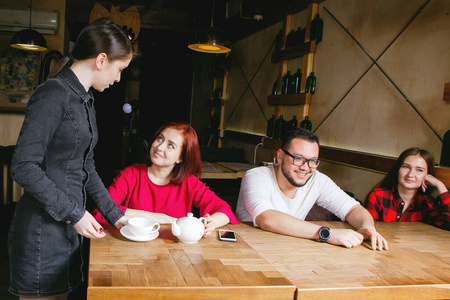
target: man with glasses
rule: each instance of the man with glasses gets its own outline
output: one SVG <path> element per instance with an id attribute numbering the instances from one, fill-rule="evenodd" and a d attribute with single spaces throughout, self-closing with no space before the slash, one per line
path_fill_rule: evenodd
<path id="1" fill-rule="evenodd" d="M 260 227 L 265 230 L 287 235 L 304 238 L 315 239 L 337 245 L 341 245 L 349 248 L 357 246 L 366 239 L 370 239 L 373 250 L 388 249 L 387 241 L 376 231 L 374 221 L 369 212 L 356 201 L 339 188 L 329 177 L 316 170 L 320 163 L 319 156 L 319 139 L 315 134 L 307 130 L 299 128 L 288 132 L 282 142 L 282 146 L 277 152 L 277 166 L 261 167 L 248 170 L 242 180 L 237 207 L 237 216 L 240 221 L 253 221 L 254 225 Z M 303 221 L 315 203 L 331 212 L 357 229 L 355 230 L 330 228 Z"/>

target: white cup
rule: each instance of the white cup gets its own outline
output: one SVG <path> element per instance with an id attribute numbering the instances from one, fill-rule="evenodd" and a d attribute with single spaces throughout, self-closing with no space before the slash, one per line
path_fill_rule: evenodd
<path id="1" fill-rule="evenodd" d="M 141 236 L 150 235 L 155 233 L 159 231 L 160 227 L 160 223 L 154 223 L 149 219 L 140 217 L 136 217 L 134 218 L 130 218 L 128 221 L 128 226 L 130 230 L 130 232 L 136 236 Z"/>

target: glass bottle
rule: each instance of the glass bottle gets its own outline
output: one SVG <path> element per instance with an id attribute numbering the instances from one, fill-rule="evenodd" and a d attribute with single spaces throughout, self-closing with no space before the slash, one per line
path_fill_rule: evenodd
<path id="1" fill-rule="evenodd" d="M 305 92 L 308 93 L 314 94 L 315 92 L 316 80 L 316 76 L 315 78 L 314 72 L 311 72 L 306 81 L 306 85 Z"/>
<path id="2" fill-rule="evenodd" d="M 278 139 L 282 139 L 283 135 L 284 135 L 285 123 L 286 122 L 283 118 L 283 115 L 280 115 L 278 119 L 275 121 L 274 130 L 274 134 L 273 138 Z"/>
<path id="3" fill-rule="evenodd" d="M 285 48 L 288 48 L 294 45 L 295 43 L 295 32 L 296 31 L 292 30 L 291 31 L 286 38 L 286 41 Z"/>
<path id="4" fill-rule="evenodd" d="M 309 116 L 305 116 L 305 118 L 300 124 L 300 128 L 306 129 L 310 131 L 312 131 L 312 124 L 310 120 L 309 121 Z"/>
<path id="5" fill-rule="evenodd" d="M 281 94 L 288 94 L 289 92 L 289 83 L 290 85 L 292 74 L 291 76 L 290 71 L 286 71 L 288 72 L 283 76 L 282 86 L 282 90 Z"/>
<path id="6" fill-rule="evenodd" d="M 268 121 L 267 129 L 266 134 L 267 137 L 271 138 L 273 137 L 274 129 L 275 115 L 272 115 L 272 116 Z"/>
<path id="7" fill-rule="evenodd" d="M 295 32 L 295 40 L 294 44 L 297 45 L 303 43 L 302 39 L 301 41 L 302 28 L 300 27 L 299 26 Z"/>
<path id="8" fill-rule="evenodd" d="M 275 51 L 280 51 L 281 49 L 282 35 L 282 31 L 281 29 L 277 35 L 276 34 L 275 43 Z"/>
<path id="9" fill-rule="evenodd" d="M 300 93 L 301 81 L 302 74 L 300 68 L 298 68 L 296 72 L 292 76 L 291 83 L 290 87 L 291 89 L 290 93 L 295 94 Z"/>
<path id="10" fill-rule="evenodd" d="M 293 115 L 292 119 L 290 121 L 286 122 L 286 127 L 285 132 L 289 132 L 288 131 L 296 129 L 298 126 L 298 121 L 296 115 Z"/>
<path id="11" fill-rule="evenodd" d="M 277 95 L 278 81 L 279 80 L 276 80 L 273 85 L 272 91 L 272 95 Z"/>
<path id="12" fill-rule="evenodd" d="M 321 19 L 319 14 L 316 14 L 315 18 L 311 21 L 310 39 L 311 41 L 315 40 L 318 43 L 322 41 L 323 29 L 323 20 Z"/>

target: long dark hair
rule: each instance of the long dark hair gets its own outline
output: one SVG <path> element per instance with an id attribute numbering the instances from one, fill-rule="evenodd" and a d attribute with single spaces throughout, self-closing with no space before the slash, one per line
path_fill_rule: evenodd
<path id="1" fill-rule="evenodd" d="M 109 61 L 119 60 L 123 60 L 127 58 L 131 55 L 134 56 L 133 47 L 131 42 L 125 32 L 110 18 L 101 18 L 94 21 L 82 29 L 75 43 L 72 53 L 70 53 L 57 63 L 53 70 L 49 74 L 48 78 L 54 77 L 69 61 L 78 60 L 83 60 L 97 57 L 98 54 L 105 53 Z"/>
<path id="2" fill-rule="evenodd" d="M 427 165 L 428 173 L 429 174 L 434 176 L 435 174 L 434 159 L 432 154 L 426 150 L 417 147 L 413 147 L 405 150 L 401 154 L 396 161 L 394 165 L 383 180 L 379 183 L 378 187 L 385 188 L 391 188 L 398 185 L 398 173 L 401 167 L 405 160 L 408 156 L 417 155 L 421 156 L 425 161 Z M 427 189 L 428 193 L 430 189 Z"/>
<path id="3" fill-rule="evenodd" d="M 179 123 L 172 122 L 165 124 L 158 129 L 154 135 L 150 144 L 149 152 L 153 143 L 165 128 L 172 128 L 178 130 L 183 137 L 183 141 L 181 155 L 182 162 L 175 165 L 172 171 L 171 183 L 178 185 L 191 175 L 194 175 L 200 177 L 202 173 L 201 159 L 200 148 L 196 131 L 188 124 L 184 123 Z M 147 161 L 147 165 L 151 167 L 152 163 L 148 154 Z"/>

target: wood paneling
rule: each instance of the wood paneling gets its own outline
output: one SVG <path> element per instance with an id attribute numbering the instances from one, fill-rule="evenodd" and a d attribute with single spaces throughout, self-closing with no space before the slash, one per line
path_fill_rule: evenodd
<path id="1" fill-rule="evenodd" d="M 360 246 L 349 249 L 343 247 L 326 244 L 311 240 L 285 236 L 261 230 L 246 223 L 235 225 L 228 225 L 241 238 L 269 262 L 290 281 L 294 283 L 298 289 L 296 299 L 394 299 L 446 299 L 450 294 L 450 255 L 448 251 L 450 244 L 450 232 L 419 222 L 380 222 L 376 224 L 377 231 L 389 242 L 389 251 L 377 251 L 371 250 L 369 243 L 365 242 Z M 321 225 L 325 225 L 331 228 L 351 228 L 346 222 L 313 222 Z"/>
<path id="2" fill-rule="evenodd" d="M 171 233 L 169 225 L 162 225 L 158 239 L 147 242 L 133 242 L 125 238 L 115 229 L 109 230 L 107 237 L 91 241 L 89 267 L 88 299 L 153 299 L 157 298 L 170 299 L 293 299 L 296 287 L 286 279 L 268 262 L 264 259 L 241 239 L 235 243 L 219 241 L 217 230 L 210 236 L 202 239 L 195 244 L 186 244 L 179 242 Z"/>

